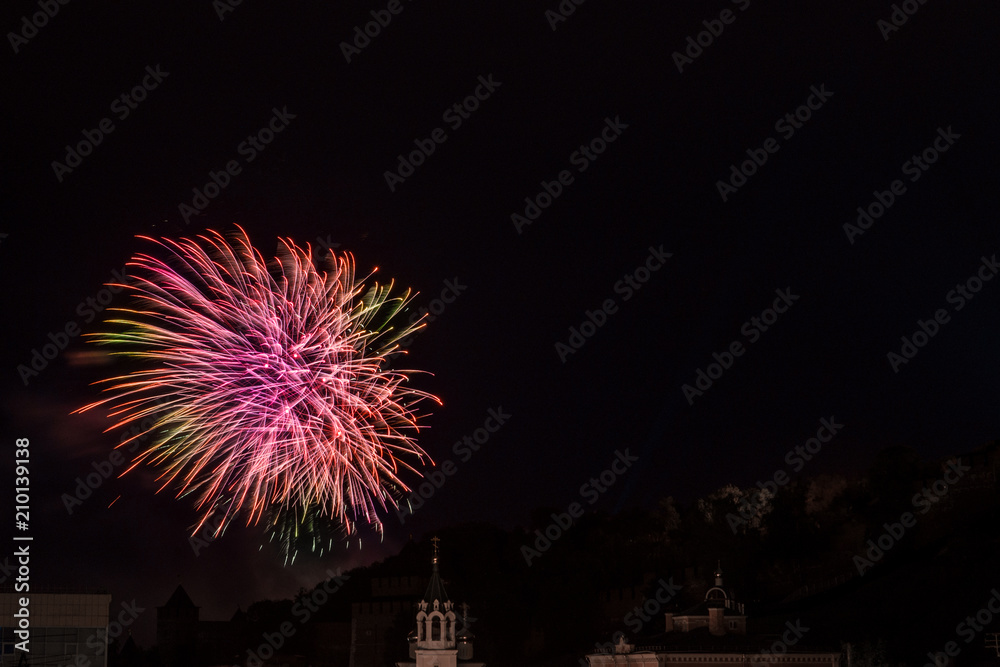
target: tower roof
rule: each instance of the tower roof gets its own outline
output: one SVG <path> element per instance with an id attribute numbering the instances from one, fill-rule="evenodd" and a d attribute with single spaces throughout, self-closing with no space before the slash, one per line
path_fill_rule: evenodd
<path id="1" fill-rule="evenodd" d="M 433 545 L 432 574 L 427 588 L 423 600 L 429 604 L 436 600 L 438 600 L 443 603 L 449 600 L 439 573 L 438 564 L 439 557 L 438 552 L 438 543 L 440 540 L 436 536 L 432 539 Z"/>
<path id="2" fill-rule="evenodd" d="M 162 608 L 169 609 L 198 609 L 186 592 L 182 585 L 178 585 L 174 592 Z"/>
<path id="3" fill-rule="evenodd" d="M 139 649 L 135 642 L 133 637 L 130 632 L 118 654 L 123 658 L 132 658 L 140 653 Z"/>

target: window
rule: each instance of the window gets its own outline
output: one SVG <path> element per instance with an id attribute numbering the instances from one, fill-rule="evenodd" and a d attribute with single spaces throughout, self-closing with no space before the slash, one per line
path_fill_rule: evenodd
<path id="1" fill-rule="evenodd" d="M 439 641 L 441 638 L 441 625 L 442 621 L 438 618 L 434 618 L 432 621 L 432 634 L 431 641 Z"/>

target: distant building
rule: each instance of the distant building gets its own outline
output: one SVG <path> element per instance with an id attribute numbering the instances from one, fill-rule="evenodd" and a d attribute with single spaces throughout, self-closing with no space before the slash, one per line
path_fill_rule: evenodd
<path id="1" fill-rule="evenodd" d="M 948 473 L 949 477 L 956 475 L 951 463 L 957 463 L 968 468 L 959 468 L 961 475 L 957 482 L 949 484 L 949 496 L 952 490 L 960 492 L 955 495 L 971 494 L 980 495 L 986 497 L 991 493 L 995 493 L 997 486 L 997 470 L 1000 465 L 1000 444 L 996 441 L 991 441 L 971 452 L 966 453 L 944 461 L 940 464 L 941 474 Z M 933 484 L 934 480 L 924 480 L 927 485 Z"/>
<path id="2" fill-rule="evenodd" d="M 30 635 L 26 665 L 89 665 L 93 667 L 107 667 L 110 594 L 102 592 L 87 593 L 1 592 L 0 597 L 0 626 L 2 634 L 2 652 L 0 656 L 0 667 L 14 667 L 19 664 L 24 653 L 15 649 L 20 640 L 15 633 L 18 625 L 19 598 L 29 597 Z"/>
<path id="3" fill-rule="evenodd" d="M 724 587 L 721 568 L 716 568 L 714 583 L 705 594 L 704 600 L 680 613 L 665 613 L 665 632 L 648 639 L 649 645 L 635 646 L 620 635 L 617 643 L 610 649 L 586 655 L 586 661 L 592 666 L 632 665 L 640 667 L 663 667 L 695 664 L 699 667 L 717 667 L 752 666 L 840 667 L 840 652 L 809 650 L 798 626 L 790 622 L 777 633 L 753 635 L 747 632 L 747 617 L 742 603 L 736 602 L 731 593 Z"/>
<path id="4" fill-rule="evenodd" d="M 351 608 L 351 632 L 350 667 L 368 667 L 372 665 L 382 665 L 389 661 L 386 657 L 394 644 L 394 632 L 405 617 L 407 624 L 415 603 L 428 583 L 426 577 L 403 576 L 375 578 L 371 580 L 372 600 L 352 603 Z"/>
<path id="5" fill-rule="evenodd" d="M 468 627 L 468 605 L 463 605 L 463 620 L 461 630 L 457 627 L 458 621 L 452 602 L 448 596 L 439 574 L 437 540 L 435 536 L 431 578 L 426 591 L 418 606 L 416 617 L 416 628 L 408 637 L 410 658 L 416 662 L 397 662 L 395 667 L 456 667 L 460 665 L 467 667 L 485 667 L 485 663 L 472 662 L 474 636 Z"/>
<path id="6" fill-rule="evenodd" d="M 665 613 L 665 631 L 670 632 L 688 632 L 701 628 L 708 628 L 709 633 L 714 636 L 720 636 L 728 634 L 746 635 L 747 630 L 743 604 L 734 601 L 723 586 L 721 566 L 715 570 L 714 585 L 706 592 L 704 601 L 679 614 Z"/>
<path id="7" fill-rule="evenodd" d="M 209 665 L 226 665 L 243 664 L 249 639 L 246 614 L 238 609 L 229 621 L 204 621 L 199 618 L 200 608 L 195 605 L 182 586 L 178 586 L 164 605 L 157 608 L 157 646 L 164 667 L 197 667 Z"/>
<path id="8" fill-rule="evenodd" d="M 157 608 L 157 646 L 163 659 L 165 667 L 178 667 L 183 664 L 194 665 L 197 652 L 197 639 L 199 620 L 199 609 L 190 598 L 182 586 L 178 586 L 165 604 Z"/>
<path id="9" fill-rule="evenodd" d="M 652 582 L 653 578 L 651 574 L 647 574 L 643 578 L 642 582 L 634 585 L 619 586 L 598 591 L 595 596 L 597 601 L 600 617 L 600 631 L 611 632 L 622 626 L 625 618 L 638 607 L 642 605 L 645 599 L 643 592 Z"/>

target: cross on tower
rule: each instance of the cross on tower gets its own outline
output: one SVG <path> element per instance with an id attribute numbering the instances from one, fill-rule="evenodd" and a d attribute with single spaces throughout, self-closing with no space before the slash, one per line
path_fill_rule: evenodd
<path id="1" fill-rule="evenodd" d="M 436 565 L 438 562 L 439 547 L 438 544 L 441 540 L 436 536 L 431 539 L 433 546 L 433 556 L 432 563 Z"/>

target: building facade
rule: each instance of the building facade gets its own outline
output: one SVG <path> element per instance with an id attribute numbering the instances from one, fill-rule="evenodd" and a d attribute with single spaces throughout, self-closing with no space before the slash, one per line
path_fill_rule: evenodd
<path id="1" fill-rule="evenodd" d="M 701 602 L 679 613 L 669 612 L 664 614 L 664 632 L 651 638 L 650 645 L 636 647 L 620 635 L 617 643 L 609 649 L 586 655 L 586 662 L 592 666 L 631 665 L 645 667 L 689 666 L 708 667 L 792 667 L 841 667 L 840 651 L 809 650 L 801 642 L 803 633 L 793 624 L 788 624 L 777 633 L 755 635 L 748 633 L 746 616 L 743 604 L 736 601 L 730 591 L 724 587 L 721 568 L 715 568 L 714 585 L 709 588 Z"/>
<path id="2" fill-rule="evenodd" d="M 375 578 L 371 580 L 371 600 L 352 603 L 351 611 L 350 667 L 366 667 L 370 665 L 383 665 L 392 661 L 385 656 L 395 654 L 394 648 L 399 644 L 399 634 L 405 635 L 405 631 L 397 632 L 400 625 L 411 623 L 413 607 L 426 588 L 427 577 L 407 576 Z"/>
<path id="3" fill-rule="evenodd" d="M 25 663 L 31 665 L 89 665 L 93 667 L 107 667 L 109 610 L 112 595 L 103 592 L 83 593 L 30 593 L 2 592 L 0 596 L 0 629 L 3 650 L 0 654 L 0 667 L 15 667 L 21 663 L 22 656 L 26 656 Z M 26 654 L 18 648 L 25 646 L 15 631 L 19 629 L 20 609 L 19 598 L 28 597 L 29 638 L 26 647 L 30 651 Z"/>

